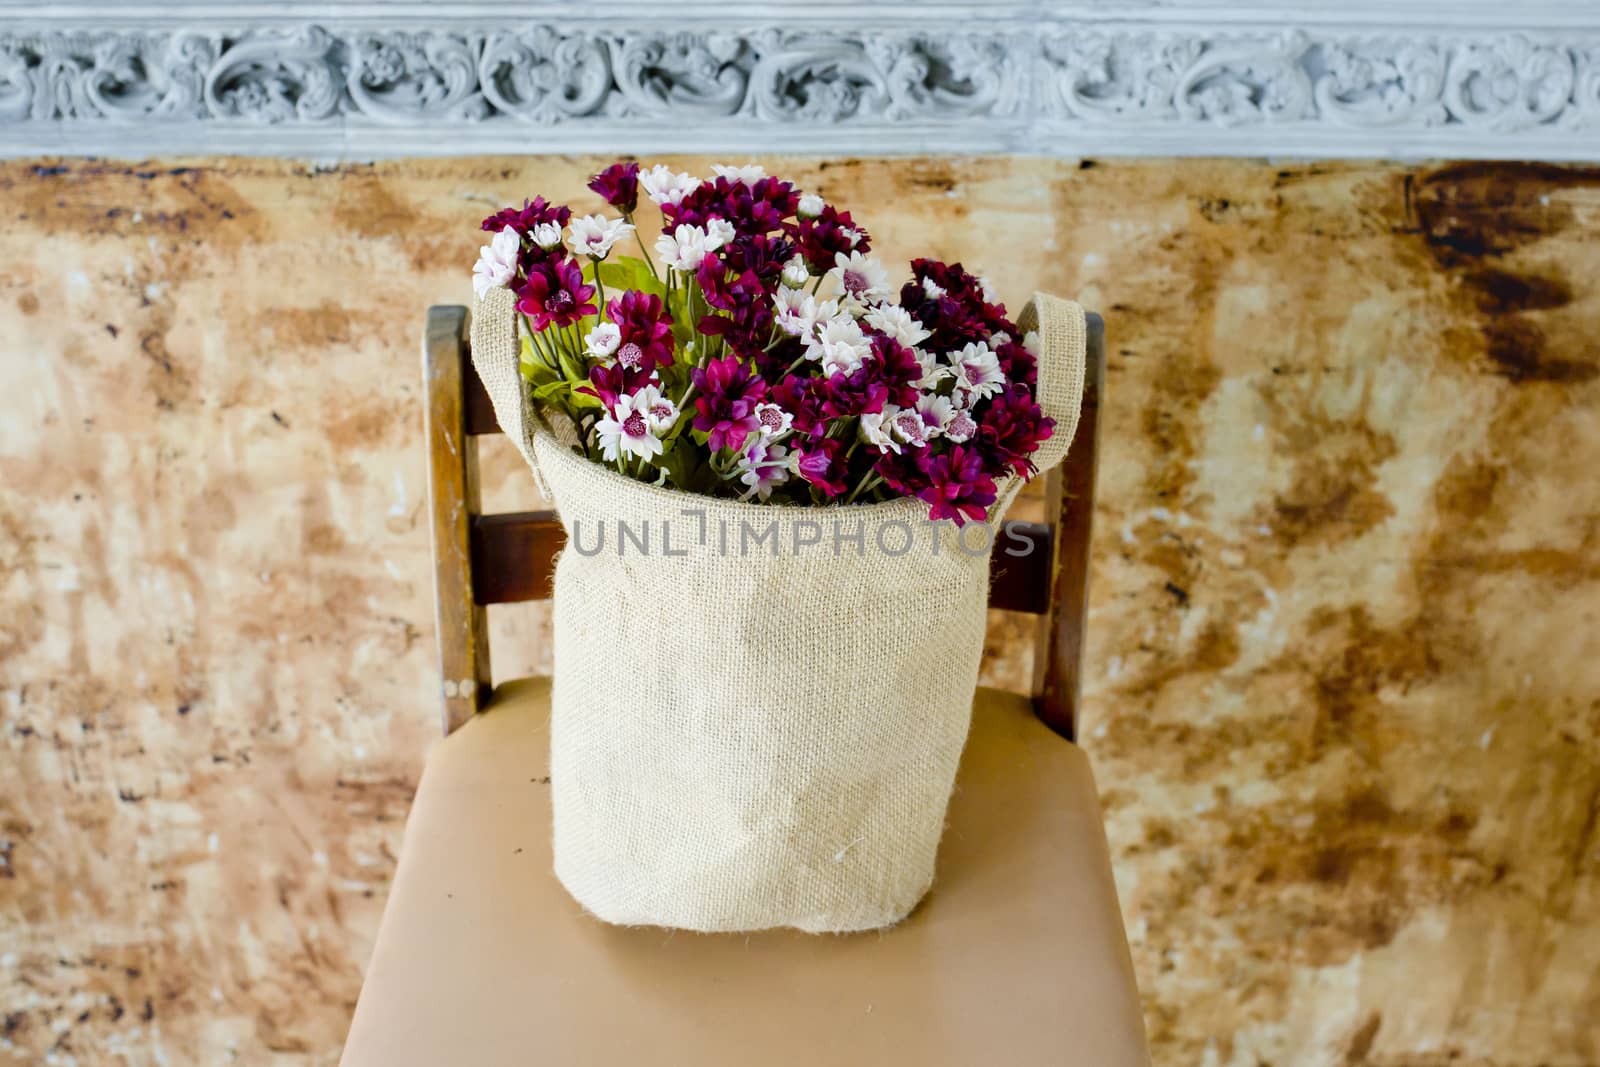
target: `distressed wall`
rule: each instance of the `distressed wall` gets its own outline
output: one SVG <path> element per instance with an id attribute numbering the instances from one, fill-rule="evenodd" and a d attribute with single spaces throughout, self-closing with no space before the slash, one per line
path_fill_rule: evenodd
<path id="1" fill-rule="evenodd" d="M 1600 607 L 1600 291 L 1600 173 L 1521 165 L 1439 167 L 940 160 L 787 164 L 804 184 L 859 209 L 891 261 L 921 252 L 979 263 L 1014 302 L 1034 286 L 1074 295 L 1105 312 L 1111 341 L 1084 741 L 1097 766 L 1157 1064 L 1526 1067 L 1600 1064 L 1600 660 L 1594 635 Z M 334 1063 L 374 933 L 416 775 L 437 721 L 416 344 L 425 305 L 463 300 L 485 208 L 535 190 L 575 196 L 596 161 L 492 159 L 331 169 L 251 161 L 0 164 L 0 1019 L 0 1063 Z M 541 615 L 532 607 L 495 622 L 501 673 L 538 666 Z M 1029 666 L 1024 627 L 997 615 L 986 669 L 992 681 L 1017 685 Z M 488 496 L 501 507 L 526 501 L 528 481 L 503 450 L 488 458 Z"/>

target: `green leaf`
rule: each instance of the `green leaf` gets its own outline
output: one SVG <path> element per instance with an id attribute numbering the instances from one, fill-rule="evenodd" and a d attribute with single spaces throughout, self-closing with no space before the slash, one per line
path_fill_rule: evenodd
<path id="1" fill-rule="evenodd" d="M 652 293 L 660 297 L 666 297 L 666 286 L 653 275 L 648 265 L 642 259 L 620 256 L 608 259 L 598 264 L 600 279 L 606 287 L 608 299 L 614 299 L 625 290 L 634 290 Z M 585 279 L 592 282 L 594 263 L 585 268 Z"/>

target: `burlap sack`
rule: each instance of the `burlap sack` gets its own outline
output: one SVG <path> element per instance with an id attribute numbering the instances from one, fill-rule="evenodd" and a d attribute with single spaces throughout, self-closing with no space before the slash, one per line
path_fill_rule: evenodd
<path id="1" fill-rule="evenodd" d="M 960 542 L 950 523 L 930 524 L 922 501 L 900 500 L 865 506 L 806 508 L 740 503 L 646 486 L 571 452 L 532 410 L 520 376 L 510 294 L 496 289 L 479 306 L 472 333 L 474 361 L 502 423 L 557 507 L 570 541 L 555 567 L 551 748 L 555 873 L 577 902 L 606 922 L 729 932 L 787 926 L 814 932 L 863 930 L 892 924 L 906 916 L 929 888 L 955 772 L 966 737 L 985 632 L 990 537 L 975 523 Z M 1057 428 L 1034 458 L 1042 470 L 1059 461 L 1074 435 L 1083 379 L 1085 319 L 1078 305 L 1038 294 L 1019 322 L 1043 335 L 1039 398 Z M 1015 493 L 1006 484 L 997 513 Z"/>

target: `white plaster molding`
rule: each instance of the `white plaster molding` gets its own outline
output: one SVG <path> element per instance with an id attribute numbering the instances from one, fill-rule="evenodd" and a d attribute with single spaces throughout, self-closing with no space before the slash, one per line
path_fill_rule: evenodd
<path id="1" fill-rule="evenodd" d="M 999 152 L 1036 154 L 1600 160 L 1600 4 L 1454 2 L 1449 26 L 1434 3 L 1364 0 L 1288 13 L 1257 0 L 1222 5 L 1168 0 L 1124 5 L 942 2 L 677 5 L 608 2 L 604 18 L 574 18 L 574 6 L 392 0 L 309 4 L 204 2 L 55 4 L 44 13 L 0 0 L 0 156 L 236 153 L 334 159 L 440 154 L 701 151 L 725 153 L 852 153 Z"/>

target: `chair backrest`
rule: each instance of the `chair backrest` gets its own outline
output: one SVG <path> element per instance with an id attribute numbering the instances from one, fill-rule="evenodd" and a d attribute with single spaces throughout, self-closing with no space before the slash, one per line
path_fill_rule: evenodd
<path id="1" fill-rule="evenodd" d="M 472 366 L 467 338 L 467 309 L 460 306 L 430 307 L 424 337 L 425 428 L 430 456 L 429 496 L 436 589 L 436 621 L 443 689 L 444 729 L 448 735 L 482 707 L 492 687 L 486 613 L 488 605 L 544 599 L 550 595 L 555 559 L 566 538 L 553 510 L 481 515 L 476 437 L 500 432 L 490 401 Z M 1096 479 L 1099 400 L 1104 387 L 1104 332 L 1102 318 L 1090 313 L 1085 389 L 1075 439 L 1062 465 L 1047 478 L 1047 523 L 1007 523 L 1008 533 L 995 536 L 990 606 L 1039 616 L 1032 697 L 1037 717 L 1063 736 L 1074 738 L 1080 692 L 1091 526 Z"/>

